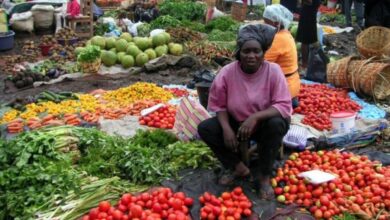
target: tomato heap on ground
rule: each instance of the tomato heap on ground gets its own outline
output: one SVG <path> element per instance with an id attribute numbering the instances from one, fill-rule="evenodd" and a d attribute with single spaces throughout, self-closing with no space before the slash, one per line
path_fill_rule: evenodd
<path id="1" fill-rule="evenodd" d="M 167 129 L 172 129 L 174 125 L 175 122 L 176 110 L 174 107 L 170 107 L 166 106 L 162 107 L 155 111 L 145 116 L 141 116 L 139 119 L 139 123 L 142 125 L 146 125 L 150 127 L 160 128 Z"/>
<path id="2" fill-rule="evenodd" d="M 91 209 L 88 214 L 83 217 L 82 220 L 93 220 L 97 219 L 118 220 L 126 220 L 130 219 L 137 220 L 159 220 L 163 219 L 172 220 L 190 220 L 189 213 L 189 208 L 193 203 L 193 199 L 188 197 L 182 192 L 173 193 L 170 188 L 160 188 L 150 193 L 146 192 L 136 196 L 128 193 L 124 194 L 118 202 L 116 206 L 112 206 L 108 201 L 103 201 L 99 203 L 98 207 Z"/>
<path id="3" fill-rule="evenodd" d="M 350 153 L 335 151 L 324 151 L 314 152 L 306 151 L 299 153 L 293 153 L 286 162 L 283 168 L 278 168 L 276 177 L 271 180 L 272 185 L 278 201 L 287 204 L 295 203 L 307 207 L 315 217 L 328 219 L 336 215 L 340 215 L 345 212 L 358 214 L 366 219 L 374 219 L 378 215 L 378 219 L 390 219 L 390 168 L 381 166 L 380 162 L 376 161 L 371 161 L 365 156 L 354 155 Z M 338 177 L 334 180 L 320 185 L 314 185 L 303 179 L 297 176 L 299 173 L 315 169 L 334 174 Z"/>
<path id="4" fill-rule="evenodd" d="M 215 219 L 222 220 L 240 220 L 243 216 L 248 217 L 252 214 L 251 208 L 252 204 L 244 193 L 241 187 L 237 187 L 231 192 L 223 192 L 219 198 L 214 195 L 209 193 L 210 192 L 205 192 L 199 199 L 200 203 L 204 206 L 201 209 L 201 219 L 206 219 L 211 220 Z"/>
<path id="5" fill-rule="evenodd" d="M 310 85 L 302 84 L 301 87 L 300 93 L 298 96 L 299 102 L 299 106 L 293 110 L 295 113 L 299 113 L 305 115 L 304 119 L 302 121 L 303 124 L 309 125 L 319 130 L 331 130 L 332 126 L 330 119 L 330 114 L 338 112 L 358 112 L 361 108 L 357 103 L 353 101 L 348 97 L 347 90 L 343 89 L 335 88 L 331 88 L 325 85 L 321 84 L 316 84 Z"/>

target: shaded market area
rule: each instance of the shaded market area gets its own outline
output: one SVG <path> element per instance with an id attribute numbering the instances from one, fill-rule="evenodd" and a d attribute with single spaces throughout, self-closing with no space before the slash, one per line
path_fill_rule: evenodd
<path id="1" fill-rule="evenodd" d="M 337 220 L 390 219 L 390 6 L 386 0 L 372 1 L 305 1 L 156 0 L 68 0 L 1 0 L 0 12 L 0 219 L 79 220 L 107 219 L 164 220 L 212 219 L 225 220 L 254 219 L 276 220 L 283 219 L 332 219 Z M 259 119 L 246 139 L 241 137 L 243 128 L 249 120 L 238 120 L 233 113 L 251 111 L 258 106 L 235 106 L 235 110 L 229 111 L 229 99 L 242 96 L 242 100 L 235 103 L 248 103 L 246 99 L 263 100 L 261 106 L 269 99 L 278 117 L 283 118 L 286 130 L 272 155 L 276 160 L 259 155 L 274 136 L 254 138 L 256 129 L 263 129 L 269 118 Z M 269 64 L 270 76 L 245 79 L 269 80 L 280 72 L 287 79 L 254 90 L 241 85 L 237 76 L 231 83 L 227 77 L 229 69 L 242 68 L 236 72 L 249 75 L 244 69 L 245 57 L 254 50 L 260 63 L 254 74 Z M 227 166 L 217 146 L 235 155 L 250 174 L 241 176 Z M 232 131 L 236 146 L 230 149 L 221 111 L 226 112 L 226 122 L 237 129 Z M 270 160 L 271 174 L 265 183 L 256 178 Z M 258 42 L 259 50 L 243 49 L 251 40 Z M 289 98 L 284 111 L 278 98 L 286 94 Z M 265 47 L 268 29 L 273 31 L 271 41 Z M 291 44 L 278 44 L 283 35 Z M 314 30 L 309 28 L 310 12 Z M 227 184 L 222 184 L 225 177 L 232 178 Z M 270 199 L 263 195 L 268 193 L 266 185 L 270 188 Z M 218 126 L 211 125 L 214 117 Z M 315 38 L 314 42 L 307 43 L 309 38 Z M 256 93 L 247 96 L 243 91 Z M 203 133 L 197 128 L 202 123 Z M 228 87 L 238 90 L 229 92 Z"/>

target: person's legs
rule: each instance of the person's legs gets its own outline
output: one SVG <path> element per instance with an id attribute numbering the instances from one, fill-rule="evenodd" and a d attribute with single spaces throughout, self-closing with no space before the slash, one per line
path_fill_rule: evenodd
<path id="1" fill-rule="evenodd" d="M 344 13 L 346 21 L 346 25 L 348 26 L 352 26 L 351 14 L 351 10 L 352 0 L 344 0 Z"/>
<path id="2" fill-rule="evenodd" d="M 248 176 L 250 171 L 241 160 L 239 154 L 233 152 L 225 146 L 223 134 L 223 130 L 219 122 L 217 117 L 213 117 L 202 122 L 198 126 L 198 131 L 199 135 L 202 139 L 210 148 L 221 163 L 222 163 L 225 168 L 229 169 L 234 170 L 233 175 L 236 176 Z M 230 119 L 230 124 L 235 132 L 238 128 L 238 123 Z M 220 184 L 228 184 L 232 180 L 229 176 L 228 178 L 224 178 L 220 180 Z"/>
<path id="3" fill-rule="evenodd" d="M 301 46 L 301 51 L 302 61 L 302 65 L 301 65 L 303 69 L 307 68 L 308 64 L 309 54 L 309 45 L 307 44 L 302 43 Z"/>
<path id="4" fill-rule="evenodd" d="M 363 28 L 364 26 L 364 3 L 361 1 L 354 0 L 354 8 L 357 20 L 357 23 L 360 28 Z"/>
<path id="5" fill-rule="evenodd" d="M 270 185 L 270 177 L 272 173 L 274 163 L 276 159 L 281 146 L 283 137 L 287 132 L 289 128 L 289 121 L 279 116 L 271 118 L 265 121 L 260 125 L 259 130 L 255 132 L 256 139 L 259 144 L 258 148 L 259 162 L 259 166 L 254 175 L 255 180 L 258 181 L 261 197 L 265 199 L 270 199 L 271 196 L 273 196 L 273 191 Z"/>

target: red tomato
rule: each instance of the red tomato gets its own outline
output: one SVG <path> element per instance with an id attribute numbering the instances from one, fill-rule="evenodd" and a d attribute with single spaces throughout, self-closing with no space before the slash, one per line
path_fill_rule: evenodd
<path id="1" fill-rule="evenodd" d="M 111 206 L 109 202 L 107 201 L 104 201 L 100 202 L 98 206 L 99 206 L 99 211 L 102 212 L 108 212 Z"/>
<path id="2" fill-rule="evenodd" d="M 115 220 L 121 220 L 123 217 L 123 213 L 119 210 L 115 210 L 113 214 L 112 215 Z"/>
<path id="3" fill-rule="evenodd" d="M 158 203 L 156 203 L 152 205 L 152 208 L 153 212 L 157 213 L 161 213 L 162 212 L 162 208 L 160 204 Z"/>
<path id="4" fill-rule="evenodd" d="M 184 204 L 187 206 L 192 206 L 193 204 L 193 199 L 189 197 L 186 197 L 184 200 Z"/>
<path id="5" fill-rule="evenodd" d="M 97 217 L 98 219 L 99 209 L 97 208 L 92 208 L 89 213 L 89 218 L 92 220 L 96 219 Z"/>
<path id="6" fill-rule="evenodd" d="M 90 217 L 87 215 L 86 215 L 82 217 L 82 220 L 90 220 Z"/>
<path id="7" fill-rule="evenodd" d="M 248 216 L 246 217 L 251 216 L 252 212 L 251 210 L 247 208 L 246 210 L 245 208 L 243 212 L 244 216 Z"/>
<path id="8" fill-rule="evenodd" d="M 100 219 L 107 218 L 108 216 L 108 214 L 104 212 L 100 212 L 98 215 L 99 220 Z"/>
<path id="9" fill-rule="evenodd" d="M 130 207 L 130 211 L 132 218 L 140 218 L 142 214 L 143 211 L 141 206 L 137 205 L 133 205 Z"/>
<path id="10" fill-rule="evenodd" d="M 180 200 L 184 200 L 186 196 L 184 192 L 178 192 L 174 194 L 174 197 L 180 199 Z"/>

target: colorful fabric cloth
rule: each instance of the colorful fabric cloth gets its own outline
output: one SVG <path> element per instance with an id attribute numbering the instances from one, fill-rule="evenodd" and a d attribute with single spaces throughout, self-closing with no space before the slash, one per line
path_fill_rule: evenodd
<path id="1" fill-rule="evenodd" d="M 266 52 L 265 56 L 265 60 L 279 64 L 283 71 L 286 76 L 290 93 L 292 97 L 296 97 L 298 95 L 300 87 L 300 80 L 298 72 L 298 62 L 297 51 L 294 39 L 288 30 L 281 30 L 276 34 L 270 49 Z"/>
<path id="2" fill-rule="evenodd" d="M 78 2 L 76 1 L 78 0 L 70 0 L 72 1 L 68 2 L 67 7 L 67 13 L 70 18 L 73 18 L 79 15 L 80 13 L 80 6 Z"/>
<path id="3" fill-rule="evenodd" d="M 250 74 L 244 73 L 241 69 L 239 61 L 235 61 L 222 68 L 214 80 L 210 90 L 208 104 L 208 109 L 213 112 L 227 111 L 232 117 L 239 122 L 246 120 L 251 115 L 257 112 L 273 107 L 279 111 L 283 118 L 290 118 L 292 111 L 291 96 L 287 88 L 287 82 L 280 67 L 276 64 L 265 61 L 256 73 Z"/>

